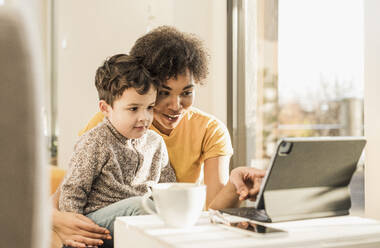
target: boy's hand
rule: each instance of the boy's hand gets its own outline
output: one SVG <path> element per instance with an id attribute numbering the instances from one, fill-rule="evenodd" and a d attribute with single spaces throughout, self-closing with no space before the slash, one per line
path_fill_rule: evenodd
<path id="1" fill-rule="evenodd" d="M 82 247 L 84 248 L 90 246 L 101 246 L 103 243 L 102 239 L 112 239 L 110 233 L 107 229 L 101 227 L 96 224 L 90 219 L 80 214 L 65 212 L 61 212 L 53 208 L 53 229 L 57 234 L 61 240 L 64 245 L 74 247 Z"/>
<path id="2" fill-rule="evenodd" d="M 258 193 L 260 189 L 261 181 L 264 176 L 266 171 L 253 168 L 245 167 L 239 167 L 232 170 L 230 176 L 230 182 L 236 187 L 236 192 L 239 196 L 240 201 L 248 199 L 255 201 Z"/>

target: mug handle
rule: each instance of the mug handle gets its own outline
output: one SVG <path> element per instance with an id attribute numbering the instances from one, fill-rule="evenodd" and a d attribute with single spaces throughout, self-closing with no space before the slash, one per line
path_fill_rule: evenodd
<path id="1" fill-rule="evenodd" d="M 142 206 L 146 212 L 147 212 L 152 215 L 156 215 L 157 213 L 151 209 L 147 203 L 148 198 L 152 195 L 152 192 L 147 192 L 147 193 L 143 195 L 142 200 Z"/>

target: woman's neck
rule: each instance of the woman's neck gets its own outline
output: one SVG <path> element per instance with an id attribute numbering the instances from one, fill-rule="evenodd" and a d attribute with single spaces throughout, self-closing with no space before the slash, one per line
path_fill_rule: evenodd
<path id="1" fill-rule="evenodd" d="M 154 119 L 152 125 L 160 132 L 165 135 L 169 136 L 173 130 L 174 129 L 167 129 L 163 127 L 160 123 L 155 120 Z"/>

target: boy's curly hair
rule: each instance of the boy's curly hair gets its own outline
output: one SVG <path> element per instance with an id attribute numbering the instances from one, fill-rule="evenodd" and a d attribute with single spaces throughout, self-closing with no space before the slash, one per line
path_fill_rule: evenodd
<path id="1" fill-rule="evenodd" d="M 160 85 L 159 80 L 155 79 L 143 65 L 141 59 L 124 54 L 117 54 L 105 60 L 104 64 L 97 69 L 95 79 L 95 85 L 97 89 L 99 97 L 99 100 L 103 100 L 113 107 L 113 102 L 123 94 L 124 90 L 132 87 L 135 88 L 138 93 L 142 95 L 147 93 L 152 86 L 158 89 Z"/>
<path id="2" fill-rule="evenodd" d="M 135 43 L 130 52 L 130 54 L 138 58 L 141 58 L 144 65 L 151 73 L 151 74 L 162 82 L 166 81 L 170 78 L 177 78 L 177 76 L 185 73 L 187 68 L 195 80 L 196 83 L 202 83 L 208 73 L 208 62 L 209 56 L 200 40 L 195 35 L 181 32 L 176 29 L 177 28 L 166 26 L 162 26 L 155 29 L 138 39 Z"/>

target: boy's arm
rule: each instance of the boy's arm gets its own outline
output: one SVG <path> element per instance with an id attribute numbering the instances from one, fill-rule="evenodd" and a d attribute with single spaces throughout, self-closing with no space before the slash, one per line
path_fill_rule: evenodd
<path id="1" fill-rule="evenodd" d="M 100 172 L 101 166 L 104 162 L 104 153 L 106 149 L 102 149 L 97 143 L 92 140 L 92 143 L 84 141 L 80 142 L 76 145 L 74 153 L 70 161 L 68 170 L 64 180 L 60 188 L 59 203 L 59 208 L 61 211 L 72 212 L 83 214 L 83 209 L 87 202 L 87 197 L 90 192 L 93 181 Z"/>
<path id="2" fill-rule="evenodd" d="M 176 176 L 174 170 L 170 164 L 170 163 L 166 146 L 163 140 L 162 139 L 161 146 L 161 172 L 159 181 L 160 183 L 169 182 L 176 182 Z"/>

